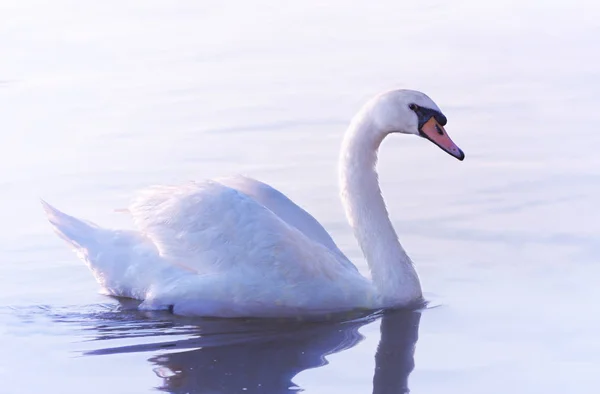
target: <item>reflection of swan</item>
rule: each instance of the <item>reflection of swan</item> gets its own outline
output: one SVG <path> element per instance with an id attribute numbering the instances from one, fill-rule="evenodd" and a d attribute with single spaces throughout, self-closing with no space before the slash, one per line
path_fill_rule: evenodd
<path id="1" fill-rule="evenodd" d="M 418 330 L 421 316 L 420 312 L 402 311 L 386 312 L 381 321 L 381 339 L 377 350 L 375 364 L 375 372 L 373 382 L 373 394 L 394 394 L 409 393 L 408 377 L 414 367 L 414 352 L 416 343 L 418 339 Z"/>
<path id="2" fill-rule="evenodd" d="M 289 393 L 298 389 L 292 381 L 297 374 L 305 370 L 326 365 L 325 356 L 345 350 L 356 345 L 363 337 L 357 332 L 360 327 L 373 321 L 377 316 L 372 316 L 347 322 L 329 323 L 275 323 L 268 321 L 205 320 L 197 329 L 202 331 L 201 336 L 182 340 L 100 349 L 87 354 L 107 354 L 150 351 L 159 353 L 148 360 L 155 365 L 154 372 L 164 379 L 160 389 L 170 393 L 230 393 L 234 392 L 255 393 Z M 397 394 L 408 392 L 407 383 L 408 377 L 414 366 L 413 357 L 421 312 L 405 311 L 386 311 L 381 320 L 381 339 L 377 350 L 373 389 L 374 394 L 390 393 Z M 106 324 L 98 339 L 106 339 Z M 109 335 L 109 339 L 118 339 L 115 331 Z M 121 335 L 128 336 L 128 330 L 121 330 Z"/>
<path id="3" fill-rule="evenodd" d="M 338 248 L 322 226 L 310 215 L 270 186 L 248 178 L 238 177 L 178 186 L 158 186 L 144 193 L 129 209 L 140 232 L 107 230 L 67 215 L 44 203 L 50 221 L 61 236 L 74 246 L 109 294 L 144 300 L 140 309 L 171 309 L 175 314 L 230 317 L 243 316 L 267 317 L 317 314 L 356 309 L 376 309 L 417 304 L 422 298 L 420 283 L 412 262 L 399 243 L 382 198 L 375 169 L 378 148 L 385 136 L 391 133 L 415 134 L 424 137 L 461 161 L 465 154 L 450 140 L 443 127 L 447 121 L 435 103 L 423 93 L 405 90 L 396 90 L 379 95 L 364 106 L 352 121 L 344 138 L 340 160 L 341 195 L 348 219 L 370 267 L 373 281 L 364 278 Z"/>

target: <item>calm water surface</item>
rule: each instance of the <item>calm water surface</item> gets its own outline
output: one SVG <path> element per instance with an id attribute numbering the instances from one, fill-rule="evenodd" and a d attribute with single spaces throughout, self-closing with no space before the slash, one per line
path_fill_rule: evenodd
<path id="1" fill-rule="evenodd" d="M 309 393 L 461 393 L 595 393 L 600 382 L 600 318 L 598 311 L 600 267 L 600 132 L 599 8 L 592 1 L 396 2 L 305 1 L 285 4 L 263 1 L 100 1 L 0 1 L 0 350 L 0 393 L 141 393 L 159 390 L 175 393 L 285 393 L 302 389 Z M 98 287 L 88 270 L 51 231 L 37 202 L 40 196 L 63 210 L 107 226 L 131 227 L 127 216 L 113 211 L 125 207 L 134 191 L 151 183 L 174 183 L 239 172 L 270 182 L 315 215 L 363 273 L 368 271 L 337 201 L 336 159 L 342 134 L 351 116 L 368 97 L 395 86 L 423 90 L 439 104 L 449 119 L 447 130 L 468 155 L 462 164 L 417 138 L 396 136 L 383 143 L 379 168 L 386 200 L 402 242 L 417 264 L 431 308 L 418 312 L 397 312 L 323 324 L 182 319 L 163 314 L 143 314 L 97 293 Z"/>

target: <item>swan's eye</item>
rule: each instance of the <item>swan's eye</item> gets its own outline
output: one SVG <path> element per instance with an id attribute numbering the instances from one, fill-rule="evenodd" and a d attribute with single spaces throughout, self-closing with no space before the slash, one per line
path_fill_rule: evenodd
<path id="1" fill-rule="evenodd" d="M 412 111 L 416 111 L 418 107 L 416 104 L 412 103 L 410 104 L 409 105 L 409 109 L 414 110 Z"/>

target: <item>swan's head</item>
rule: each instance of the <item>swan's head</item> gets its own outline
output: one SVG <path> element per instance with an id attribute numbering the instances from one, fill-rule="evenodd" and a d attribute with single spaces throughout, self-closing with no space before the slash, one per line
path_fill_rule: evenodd
<path id="1" fill-rule="evenodd" d="M 414 134 L 427 139 L 449 154 L 462 161 L 465 156 L 463 152 L 450 138 L 444 128 L 447 120 L 437 105 L 425 94 L 417 91 L 409 90 L 393 90 L 377 96 L 367 107 L 370 112 L 370 117 L 378 133 L 383 133 L 382 138 L 391 133 Z"/>

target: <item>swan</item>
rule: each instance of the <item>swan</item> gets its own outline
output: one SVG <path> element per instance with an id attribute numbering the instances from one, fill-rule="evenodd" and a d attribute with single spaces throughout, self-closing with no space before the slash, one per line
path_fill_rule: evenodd
<path id="1" fill-rule="evenodd" d="M 421 284 L 413 263 L 401 245 L 390 219 L 380 190 L 376 168 L 378 148 L 388 134 L 413 134 L 427 139 L 461 162 L 466 156 L 445 131 L 446 118 L 431 98 L 419 91 L 400 89 L 382 93 L 367 101 L 353 118 L 343 138 L 338 166 L 342 203 L 349 223 L 367 261 L 372 278 L 365 278 L 336 245 L 332 238 L 316 219 L 273 187 L 248 177 L 236 176 L 193 182 L 175 186 L 154 186 L 140 192 L 128 209 L 137 231 L 107 229 L 66 214 L 42 201 L 49 221 L 58 235 L 67 241 L 92 272 L 105 294 L 140 300 L 139 310 L 167 310 L 177 315 L 223 317 L 280 317 L 319 316 L 338 312 L 419 306 L 423 303 Z"/>

